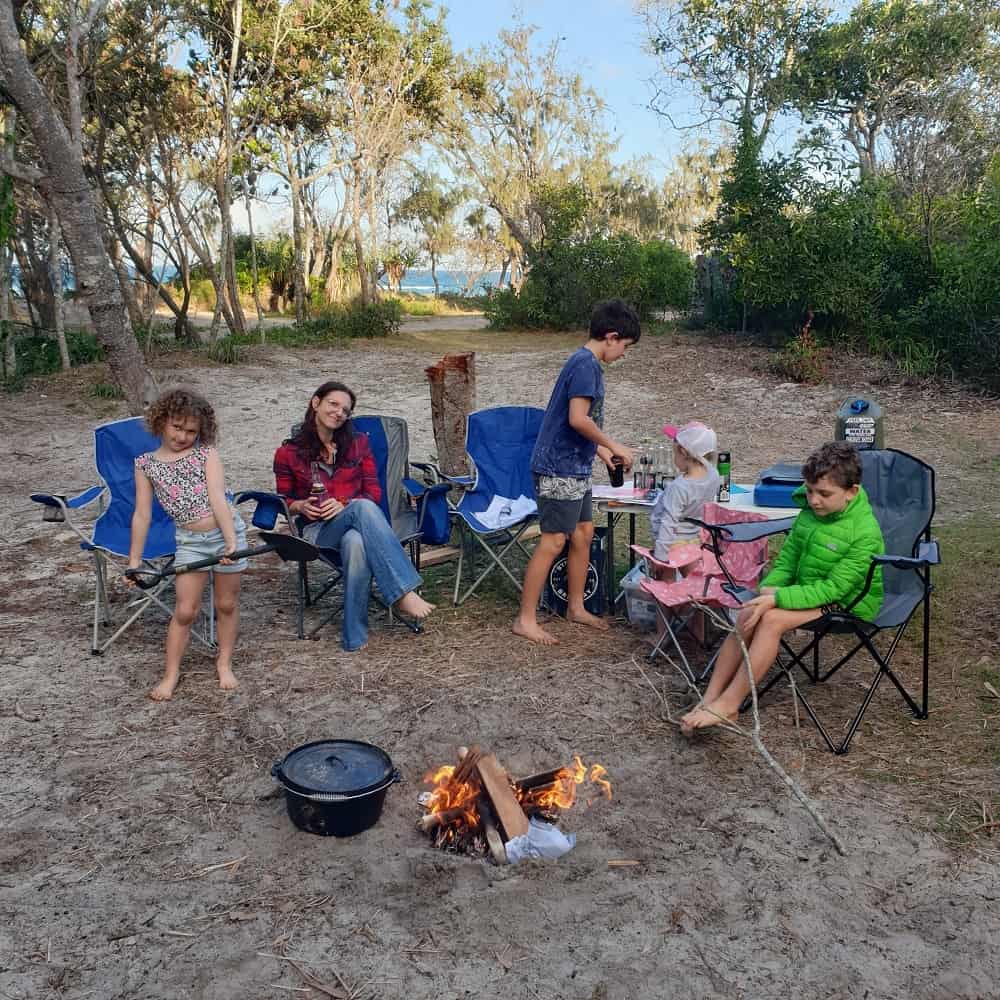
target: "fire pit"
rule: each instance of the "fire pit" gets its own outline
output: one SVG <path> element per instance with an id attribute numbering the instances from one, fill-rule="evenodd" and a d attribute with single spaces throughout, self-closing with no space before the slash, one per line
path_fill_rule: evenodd
<path id="1" fill-rule="evenodd" d="M 426 811 L 417 824 L 418 828 L 429 835 L 435 848 L 476 856 L 490 856 L 498 865 L 507 863 L 506 843 L 529 834 L 529 817 L 553 824 L 579 800 L 581 787 L 586 783 L 590 791 L 587 806 L 598 799 L 612 797 L 612 789 L 605 768 L 599 764 L 585 765 L 578 755 L 572 765 L 559 767 L 518 779 L 511 779 L 494 754 L 484 753 L 478 746 L 459 748 L 459 764 L 441 766 L 424 778 L 433 789 L 420 797 Z"/>

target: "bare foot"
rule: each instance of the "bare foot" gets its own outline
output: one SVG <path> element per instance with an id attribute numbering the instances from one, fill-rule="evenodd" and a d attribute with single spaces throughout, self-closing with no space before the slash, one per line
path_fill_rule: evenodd
<path id="1" fill-rule="evenodd" d="M 536 621 L 523 622 L 519 617 L 512 625 L 512 630 L 514 634 L 540 644 L 548 646 L 559 644 L 559 640 L 538 625 Z"/>
<path id="2" fill-rule="evenodd" d="M 609 626 L 606 620 L 593 615 L 582 608 L 581 610 L 567 610 L 567 621 L 604 631 L 608 630 Z"/>
<path id="3" fill-rule="evenodd" d="M 222 690 L 234 690 L 238 688 L 238 683 L 229 665 L 217 664 L 217 669 L 219 681 L 219 688 Z"/>
<path id="4" fill-rule="evenodd" d="M 729 714 L 712 707 L 700 707 L 684 716 L 682 720 L 682 731 L 692 732 L 698 730 L 709 728 L 727 723 L 735 723 L 737 719 L 737 713 Z"/>
<path id="5" fill-rule="evenodd" d="M 413 618 L 419 619 L 423 619 L 430 615 L 436 606 L 422 599 L 415 591 L 410 591 L 401 598 L 396 604 L 396 609 Z"/>
<path id="6" fill-rule="evenodd" d="M 149 697 L 155 701 L 165 701 L 170 700 L 179 680 L 179 674 L 170 675 L 166 674 L 160 683 L 149 692 Z"/>

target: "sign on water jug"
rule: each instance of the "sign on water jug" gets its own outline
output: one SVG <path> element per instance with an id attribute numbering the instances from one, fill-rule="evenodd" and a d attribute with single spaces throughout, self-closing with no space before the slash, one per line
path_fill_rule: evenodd
<path id="1" fill-rule="evenodd" d="M 835 440 L 848 442 L 855 445 L 860 450 L 884 448 L 883 412 L 878 403 L 859 397 L 853 397 L 844 401 L 837 412 L 835 432 Z"/>

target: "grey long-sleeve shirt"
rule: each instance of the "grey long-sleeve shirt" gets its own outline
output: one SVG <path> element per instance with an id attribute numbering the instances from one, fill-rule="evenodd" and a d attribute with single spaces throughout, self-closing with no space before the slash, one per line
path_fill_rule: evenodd
<path id="1" fill-rule="evenodd" d="M 654 556 L 659 559 L 666 559 L 670 545 L 680 542 L 695 542 L 699 536 L 699 528 L 682 520 L 687 517 L 702 517 L 705 503 L 715 500 L 721 478 L 714 468 L 708 467 L 705 477 L 696 479 L 685 475 L 679 476 L 667 485 L 656 502 L 650 515 L 652 531 L 654 538 Z"/>

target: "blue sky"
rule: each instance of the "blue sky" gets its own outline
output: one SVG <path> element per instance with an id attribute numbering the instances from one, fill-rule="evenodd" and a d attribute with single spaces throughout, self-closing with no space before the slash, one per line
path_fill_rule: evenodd
<path id="1" fill-rule="evenodd" d="M 620 140 L 616 159 L 619 163 L 640 156 L 651 156 L 650 171 L 659 179 L 669 170 L 672 159 L 693 136 L 682 135 L 647 107 L 652 92 L 647 82 L 657 69 L 654 59 L 644 51 L 646 32 L 643 22 L 635 12 L 631 0 L 537 0 L 528 6 L 513 7 L 503 4 L 484 4 L 475 0 L 453 0 L 446 19 L 455 50 L 474 49 L 495 41 L 500 30 L 514 26 L 516 16 L 525 24 L 539 27 L 535 42 L 542 48 L 555 38 L 560 38 L 562 70 L 579 72 L 608 105 L 610 127 Z"/>

